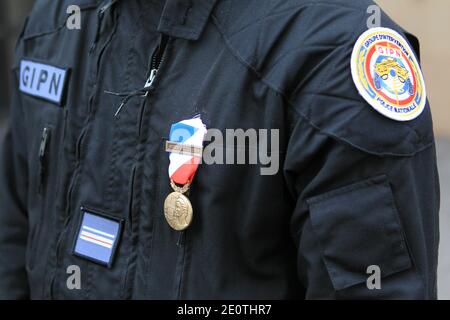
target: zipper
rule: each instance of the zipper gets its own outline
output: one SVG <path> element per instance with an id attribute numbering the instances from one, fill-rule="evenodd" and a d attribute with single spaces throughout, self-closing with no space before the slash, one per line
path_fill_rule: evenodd
<path id="1" fill-rule="evenodd" d="M 152 56 L 150 67 L 150 73 L 149 78 L 148 78 L 144 87 L 146 89 L 152 86 L 161 65 L 164 60 L 165 56 L 166 46 L 167 48 L 168 37 L 162 33 L 161 37 L 160 44 L 155 51 Z M 148 90 L 147 92 L 146 96 L 148 94 Z"/>
<path id="2" fill-rule="evenodd" d="M 166 49 L 169 37 L 161 33 L 160 43 L 153 53 L 150 60 L 149 67 L 150 70 L 149 75 L 145 83 L 143 88 L 126 93 L 120 93 L 108 92 L 108 93 L 124 97 L 120 105 L 114 115 L 116 118 L 130 99 L 136 96 L 147 97 L 149 92 L 152 88 L 156 79 L 161 65 L 164 61 L 166 54 Z M 145 99 L 140 110 L 142 115 L 145 103 Z M 138 126 L 141 127 L 141 125 Z"/>
<path id="3" fill-rule="evenodd" d="M 176 268 L 174 280 L 174 299 L 181 299 L 182 295 L 182 288 L 187 250 L 186 245 L 186 231 L 181 231 L 179 235 L 177 243 L 177 255 Z M 145 96 L 147 96 L 150 88 L 153 87 L 160 68 L 166 56 L 166 49 L 169 38 L 162 34 L 160 44 L 153 54 L 150 65 L 150 74 L 145 85 L 146 92 Z M 146 104 L 144 100 L 141 109 L 139 124 L 139 138 L 140 144 L 143 144 L 142 137 L 142 130 Z"/>
<path id="4" fill-rule="evenodd" d="M 55 207 L 57 212 L 62 211 L 60 209 L 62 205 L 61 203 L 60 196 L 62 190 L 61 181 L 63 173 L 59 167 L 62 162 L 64 152 L 64 148 L 66 139 L 66 134 L 69 110 L 66 107 L 64 110 L 64 115 L 61 132 L 62 132 L 62 137 L 60 141 L 60 146 L 58 151 L 57 158 L 58 167 L 56 171 L 56 177 L 55 179 L 57 188 L 55 197 L 56 201 Z M 47 255 L 46 270 L 44 276 L 44 282 L 47 284 L 50 278 L 48 270 L 50 269 L 51 264 L 50 262 L 52 253 L 48 251 Z M 53 295 L 51 286 L 42 286 L 42 296 L 46 299 L 50 299 Z M 56 224 L 58 219 L 57 217 L 54 217 L 55 221 L 52 223 Z M 53 246 L 50 247 L 53 248 Z"/>
<path id="5" fill-rule="evenodd" d="M 46 201 L 45 197 L 48 175 L 49 147 L 52 129 L 49 127 L 44 127 L 42 131 L 39 147 L 38 154 L 38 171 L 37 184 L 38 194 L 40 197 L 40 209 L 38 221 L 37 221 L 35 226 L 32 228 L 31 233 L 29 244 L 27 248 L 29 257 L 27 260 L 27 266 L 31 271 L 34 267 L 36 254 L 37 249 L 39 248 L 38 244 L 40 240 L 40 231 L 42 227 L 43 219 L 45 212 L 45 205 Z"/>
<path id="6" fill-rule="evenodd" d="M 185 264 L 187 251 L 186 244 L 186 231 L 181 231 L 179 235 L 177 243 L 177 258 L 175 275 L 174 280 L 175 280 L 174 285 L 175 285 L 174 292 L 175 296 L 173 297 L 178 300 L 182 298 L 182 283 L 183 283 Z M 166 56 L 166 51 L 167 43 L 169 39 L 166 35 L 162 35 L 160 44 L 154 53 L 151 60 L 150 75 L 145 85 L 145 89 L 148 89 L 154 86 L 155 80 L 160 68 L 161 64 L 163 63 Z M 143 120 L 145 107 L 145 101 L 142 107 L 140 118 L 139 129 L 139 136 L 141 141 Z M 147 96 L 149 91 L 144 95 Z"/>
<path id="7" fill-rule="evenodd" d="M 149 77 L 145 84 L 144 88 L 148 88 L 151 87 L 155 79 L 158 72 L 158 69 L 152 69 Z M 146 95 L 148 95 L 148 92 L 146 92 Z"/>
<path id="8" fill-rule="evenodd" d="M 51 130 L 49 127 L 45 127 L 42 132 L 38 155 L 39 159 L 38 186 L 38 194 L 42 195 L 44 191 L 44 187 L 47 173 L 48 149 L 48 147 L 50 140 L 51 134 Z"/>
<path id="9" fill-rule="evenodd" d="M 161 36 L 160 43 L 153 53 L 149 63 L 150 67 L 150 73 L 148 78 L 144 86 L 145 91 L 144 97 L 147 97 L 150 89 L 155 86 L 155 81 L 157 77 L 159 70 L 166 57 L 167 46 L 169 39 L 169 37 L 163 34 Z M 141 107 L 139 119 L 139 129 L 138 131 L 139 135 L 139 139 L 141 136 L 143 122 L 142 124 L 145 109 L 146 105 L 145 100 Z M 116 114 L 117 115 L 119 113 L 121 108 L 120 107 Z"/>
<path id="10" fill-rule="evenodd" d="M 111 0 L 100 9 L 100 13 L 103 14 L 113 5 L 119 0 Z"/>
<path id="11" fill-rule="evenodd" d="M 141 185 L 141 180 L 135 187 L 137 177 L 139 176 L 139 164 L 142 160 L 144 154 L 146 134 L 145 126 L 146 110 L 148 107 L 148 100 L 144 98 L 140 106 L 138 122 L 138 135 L 135 159 L 135 164 L 132 169 L 131 186 L 131 191 L 128 205 L 129 209 L 129 227 L 131 246 L 135 247 L 136 243 L 139 242 L 138 235 L 135 231 L 139 228 L 139 212 L 137 212 L 135 218 L 133 217 L 134 209 L 138 210 L 142 189 L 137 187 Z M 166 57 L 167 45 L 169 39 L 166 35 L 161 35 L 160 43 L 151 56 L 149 63 L 149 76 L 145 84 L 144 89 L 145 94 L 141 94 L 141 96 L 147 97 L 149 91 L 154 87 L 156 78 L 159 70 Z M 136 267 L 133 266 L 137 256 L 136 250 L 132 250 L 132 254 L 130 256 L 128 261 L 123 290 L 123 297 L 127 299 L 132 298 L 132 287 L 136 274 Z M 136 208 L 134 202 L 134 201 L 138 202 Z"/>
<path id="12" fill-rule="evenodd" d="M 97 23 L 95 35 L 94 40 L 91 45 L 89 52 L 90 54 L 93 53 L 96 48 L 100 35 L 100 31 L 102 24 L 105 12 L 113 6 L 118 0 L 111 0 L 102 7 L 100 9 L 97 13 Z"/>

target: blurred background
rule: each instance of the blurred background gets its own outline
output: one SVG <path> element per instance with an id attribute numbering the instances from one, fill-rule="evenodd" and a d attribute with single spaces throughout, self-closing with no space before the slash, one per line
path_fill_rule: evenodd
<path id="1" fill-rule="evenodd" d="M 450 91 L 447 87 L 450 83 L 449 79 L 450 73 L 450 0 L 445 0 L 375 0 L 396 22 L 419 38 L 421 42 L 421 60 L 433 113 L 435 130 L 438 142 L 438 153 L 441 184 L 441 238 L 439 272 L 439 299 L 450 299 L 450 234 L 448 226 L 450 225 L 450 100 L 447 95 Z M 35 0 L 0 0 L 0 139 L 5 129 L 5 121 L 8 112 L 9 98 L 9 72 L 15 40 L 20 32 L 24 20 Z"/>
<path id="2" fill-rule="evenodd" d="M 10 83 L 9 82 L 11 61 L 16 39 L 21 30 L 25 18 L 28 14 L 35 0 L 0 0 L 0 137 L 2 137 L 3 131 L 6 129 L 4 123 L 8 112 Z"/>

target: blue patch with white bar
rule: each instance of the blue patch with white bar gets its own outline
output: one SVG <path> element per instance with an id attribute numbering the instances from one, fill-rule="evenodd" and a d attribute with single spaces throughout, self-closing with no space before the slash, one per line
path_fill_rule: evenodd
<path id="1" fill-rule="evenodd" d="M 73 252 L 76 255 L 108 267 L 111 267 L 120 236 L 122 225 L 122 221 L 98 214 L 82 208 L 82 220 L 77 235 Z"/>
<path id="2" fill-rule="evenodd" d="M 59 105 L 61 105 L 67 78 L 67 70 L 53 66 L 28 60 L 22 60 L 20 64 L 20 77 L 19 90 L 32 96 L 38 97 Z"/>

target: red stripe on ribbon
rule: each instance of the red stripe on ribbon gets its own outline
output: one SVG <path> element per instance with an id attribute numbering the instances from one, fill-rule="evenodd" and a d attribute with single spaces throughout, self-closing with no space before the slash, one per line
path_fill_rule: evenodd
<path id="1" fill-rule="evenodd" d="M 192 182 L 200 162 L 201 158 L 196 157 L 192 157 L 191 159 L 177 169 L 173 174 L 171 178 L 176 183 L 182 185 Z"/>

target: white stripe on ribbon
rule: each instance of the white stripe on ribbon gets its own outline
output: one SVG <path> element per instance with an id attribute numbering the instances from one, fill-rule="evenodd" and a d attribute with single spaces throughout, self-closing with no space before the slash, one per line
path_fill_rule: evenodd
<path id="1" fill-rule="evenodd" d="M 179 122 L 193 127 L 197 129 L 193 136 L 190 137 L 182 143 L 186 145 L 191 145 L 199 147 L 203 147 L 203 143 L 207 130 L 200 118 L 196 118 L 192 119 L 186 120 Z M 171 153 L 169 157 L 170 158 L 169 173 L 170 177 L 183 165 L 191 160 L 194 157 L 190 155 L 183 155 L 175 153 Z"/>

